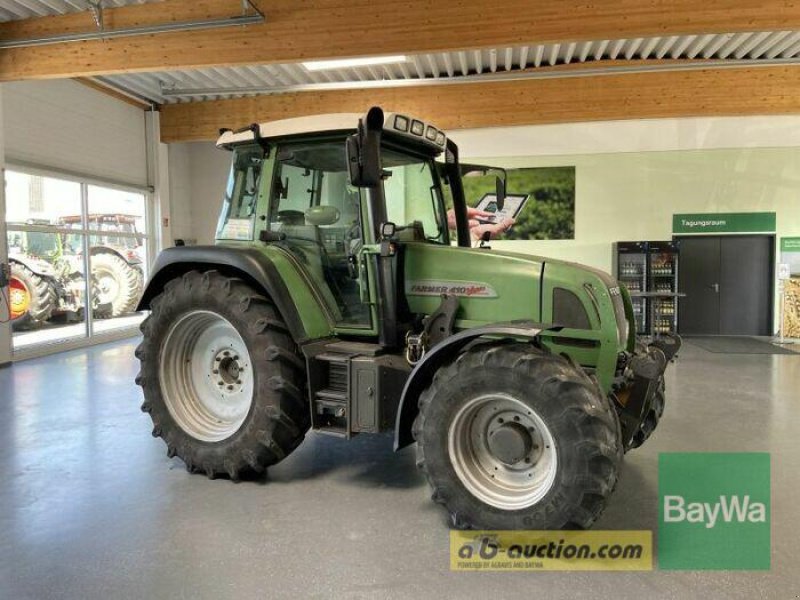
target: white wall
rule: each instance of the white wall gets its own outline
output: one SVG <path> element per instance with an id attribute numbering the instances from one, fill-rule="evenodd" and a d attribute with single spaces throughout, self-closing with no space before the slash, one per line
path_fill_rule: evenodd
<path id="1" fill-rule="evenodd" d="M 138 108 L 70 80 L 51 80 L 3 84 L 4 103 L 3 120 L 5 132 L 5 151 L 7 163 L 21 162 L 134 185 L 148 185 L 148 177 L 144 111 Z"/>
<path id="2" fill-rule="evenodd" d="M 169 150 L 170 172 L 170 189 L 174 237 L 193 241 L 198 244 L 213 244 L 215 235 L 215 231 L 230 166 L 231 154 L 227 151 L 217 149 L 213 143 L 191 143 L 171 144 Z"/>
<path id="3" fill-rule="evenodd" d="M 582 262 L 610 272 L 612 266 L 613 242 L 627 240 L 651 240 L 672 239 L 672 214 L 696 212 L 776 212 L 778 235 L 800 235 L 800 148 L 758 148 L 634 153 L 493 159 L 485 159 L 507 167 L 572 165 L 576 166 L 576 211 L 574 240 L 516 241 L 495 243 L 499 247 Z"/>
<path id="4" fill-rule="evenodd" d="M 498 157 L 515 156 L 553 156 L 682 150 L 773 147 L 800 147 L 800 116 L 754 116 L 750 117 L 708 117 L 636 120 L 457 130 L 451 133 L 451 137 L 458 143 L 462 159 L 486 156 Z"/>

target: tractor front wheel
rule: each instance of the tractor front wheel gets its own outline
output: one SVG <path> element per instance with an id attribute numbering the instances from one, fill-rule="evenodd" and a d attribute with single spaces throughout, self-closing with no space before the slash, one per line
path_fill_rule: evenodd
<path id="1" fill-rule="evenodd" d="M 153 422 L 153 435 L 166 441 L 169 456 L 181 457 L 189 470 L 202 472 L 212 478 L 225 473 L 234 481 L 248 471 L 259 473 L 282 459 L 299 445 L 309 427 L 310 413 L 305 397 L 305 364 L 277 311 L 268 299 L 239 279 L 227 277 L 215 271 L 202 272 L 192 271 L 168 283 L 163 292 L 151 301 L 151 315 L 142 323 L 143 341 L 136 352 L 142 366 L 137 381 L 144 393 L 143 411 L 149 413 Z"/>
<path id="2" fill-rule="evenodd" d="M 598 518 L 615 485 L 622 452 L 621 437 L 612 406 L 594 382 L 580 369 L 563 358 L 523 343 L 477 345 L 437 372 L 431 385 L 420 397 L 420 411 L 414 427 L 419 463 L 433 489 L 433 499 L 446 507 L 453 527 L 496 529 L 562 529 L 587 528 Z"/>

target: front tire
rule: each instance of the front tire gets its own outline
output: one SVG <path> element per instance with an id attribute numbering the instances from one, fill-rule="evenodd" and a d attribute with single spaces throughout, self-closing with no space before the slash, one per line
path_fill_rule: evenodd
<path id="1" fill-rule="evenodd" d="M 153 424 L 153 435 L 164 439 L 170 457 L 179 456 L 190 470 L 203 472 L 211 478 L 225 473 L 234 481 L 247 472 L 263 472 L 265 468 L 280 461 L 300 444 L 309 426 L 310 413 L 305 397 L 305 364 L 277 311 L 268 299 L 240 280 L 224 276 L 214 270 L 203 273 L 192 271 L 168 283 L 163 292 L 151 301 L 151 315 L 141 324 L 144 340 L 135 353 L 142 366 L 136 383 L 142 386 L 145 399 L 141 410 L 150 414 Z"/>
<path id="2" fill-rule="evenodd" d="M 438 370 L 430 387 L 420 395 L 420 411 L 414 426 L 418 463 L 431 485 L 434 500 L 446 506 L 453 527 L 496 529 L 570 529 L 590 527 L 599 516 L 616 483 L 622 450 L 619 428 L 610 403 L 584 372 L 563 358 L 523 343 L 479 345 L 461 354 L 456 361 Z"/>

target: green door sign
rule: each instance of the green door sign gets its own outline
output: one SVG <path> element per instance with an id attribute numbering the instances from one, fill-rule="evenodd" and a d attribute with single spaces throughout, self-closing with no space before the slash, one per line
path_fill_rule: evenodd
<path id="1" fill-rule="evenodd" d="M 800 237 L 782 237 L 781 240 L 781 251 L 795 253 L 800 252 Z"/>
<path id="2" fill-rule="evenodd" d="M 773 233 L 776 229 L 776 212 L 752 212 L 750 213 L 699 213 L 677 214 L 673 215 L 673 233 Z"/>

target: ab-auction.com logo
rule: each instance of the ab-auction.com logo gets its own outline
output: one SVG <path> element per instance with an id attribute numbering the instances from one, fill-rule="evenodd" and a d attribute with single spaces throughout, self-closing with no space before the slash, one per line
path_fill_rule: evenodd
<path id="1" fill-rule="evenodd" d="M 662 453 L 659 457 L 659 499 L 658 565 L 662 569 L 731 569 L 764 570 L 770 568 L 770 455 L 765 453 Z"/>
<path id="2" fill-rule="evenodd" d="M 457 570 L 652 570 L 652 531 L 584 531 L 451 531 L 451 569 Z"/>

